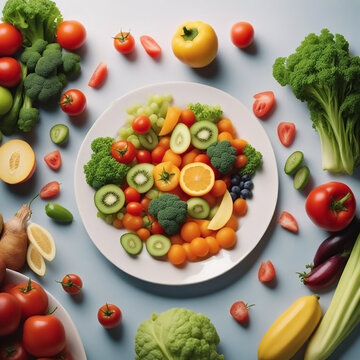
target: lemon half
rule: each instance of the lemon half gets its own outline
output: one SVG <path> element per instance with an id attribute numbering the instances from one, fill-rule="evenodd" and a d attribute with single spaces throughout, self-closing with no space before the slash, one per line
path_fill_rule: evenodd
<path id="1" fill-rule="evenodd" d="M 30 242 L 37 250 L 44 259 L 48 261 L 52 261 L 55 257 L 56 253 L 56 248 L 54 239 L 50 232 L 40 225 L 35 223 L 30 223 L 27 227 L 27 234 Z"/>

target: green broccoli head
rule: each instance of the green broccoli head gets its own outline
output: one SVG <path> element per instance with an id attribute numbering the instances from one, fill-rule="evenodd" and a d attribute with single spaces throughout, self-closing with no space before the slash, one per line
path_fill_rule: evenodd
<path id="1" fill-rule="evenodd" d="M 153 313 L 151 318 L 141 323 L 137 331 L 135 338 L 135 344 L 136 360 L 174 359 L 175 360 L 224 360 L 224 356 L 218 353 L 217 349 L 220 339 L 215 327 L 207 316 L 201 313 L 196 313 L 190 310 L 183 308 L 173 308 L 160 314 Z"/>
<path id="2" fill-rule="evenodd" d="M 62 68 L 64 73 L 68 76 L 72 76 L 76 75 L 81 72 L 81 67 L 80 63 L 81 57 L 77 54 L 70 52 L 67 51 L 62 53 Z"/>
<path id="3" fill-rule="evenodd" d="M 187 203 L 181 200 L 177 195 L 171 194 L 166 193 L 157 198 L 152 200 L 149 205 L 148 210 L 150 215 L 156 217 L 159 223 L 167 234 L 170 235 L 176 234 L 186 219 L 187 207 Z"/>
<path id="4" fill-rule="evenodd" d="M 246 164 L 243 167 L 238 170 L 239 175 L 248 175 L 253 176 L 258 168 L 262 165 L 262 154 L 258 151 L 252 146 L 252 145 L 248 144 L 244 147 L 243 152 L 245 156 L 246 154 L 247 160 Z"/>
<path id="5" fill-rule="evenodd" d="M 46 49 L 43 54 L 39 60 L 38 61 L 35 67 L 35 72 L 39 75 L 46 78 L 53 76 L 51 75 L 56 75 L 58 69 L 62 64 L 62 55 L 61 51 L 54 50 L 50 50 L 46 52 Z"/>
<path id="6" fill-rule="evenodd" d="M 232 146 L 230 142 L 226 140 L 222 141 L 217 141 L 213 143 L 208 147 L 206 152 L 208 157 L 209 157 L 212 165 L 222 174 L 226 174 L 231 171 L 234 164 L 236 160 L 236 153 L 237 153 L 236 149 Z"/>
<path id="7" fill-rule="evenodd" d="M 193 103 L 188 104 L 188 108 L 193 111 L 196 121 L 198 121 L 207 120 L 215 123 L 219 121 L 223 113 L 222 109 L 221 109 L 220 105 L 214 105 L 202 104 L 198 102 L 198 103 L 193 104 Z"/>

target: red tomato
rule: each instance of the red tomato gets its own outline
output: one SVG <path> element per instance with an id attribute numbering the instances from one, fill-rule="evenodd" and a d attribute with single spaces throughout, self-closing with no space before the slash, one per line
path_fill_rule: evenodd
<path id="1" fill-rule="evenodd" d="M 145 209 L 144 209 L 143 205 L 139 202 L 131 201 L 133 202 L 129 202 L 126 207 L 126 212 L 132 215 L 138 216 L 142 214 Z"/>
<path id="2" fill-rule="evenodd" d="M 253 27 L 250 23 L 246 22 L 238 22 L 233 25 L 231 29 L 231 39 L 234 45 L 240 48 L 244 48 L 249 46 L 252 43 L 254 35 L 254 31 Z"/>
<path id="3" fill-rule="evenodd" d="M 80 293 L 81 289 L 82 289 L 83 285 L 82 279 L 78 275 L 74 274 L 68 274 L 63 277 L 63 278 L 61 282 L 60 282 L 64 291 L 72 295 L 74 295 Z"/>
<path id="4" fill-rule="evenodd" d="M 274 266 L 270 260 L 266 261 L 261 262 L 258 272 L 258 278 L 260 282 L 268 282 L 272 281 L 275 277 L 276 276 L 276 272 Z"/>
<path id="5" fill-rule="evenodd" d="M 248 323 L 249 319 L 249 308 L 254 305 L 250 305 L 246 304 L 242 301 L 235 301 L 237 302 L 233 303 L 230 309 L 230 313 L 233 318 L 238 322 L 242 324 L 244 324 Z"/>
<path id="6" fill-rule="evenodd" d="M 114 38 L 113 44 L 114 44 L 115 49 L 119 52 L 123 54 L 128 54 L 132 52 L 134 50 L 135 46 L 135 42 L 134 37 L 129 33 L 131 32 L 119 32 Z"/>
<path id="7" fill-rule="evenodd" d="M 22 36 L 19 30 L 14 27 L 13 25 L 6 23 L 1 23 L 0 26 L 0 56 L 9 56 L 15 54 L 21 48 L 22 44 Z"/>
<path id="8" fill-rule="evenodd" d="M 15 296 L 9 293 L 0 293 L 0 336 L 7 335 L 13 333 L 18 327 L 20 323 L 21 319 L 21 307 Z"/>
<path id="9" fill-rule="evenodd" d="M 152 159 L 151 157 L 151 153 L 147 150 L 143 149 L 141 149 L 137 151 L 136 158 L 139 164 L 140 163 L 151 163 Z"/>
<path id="10" fill-rule="evenodd" d="M 184 123 L 186 126 L 190 127 L 194 124 L 195 120 L 195 116 L 192 110 L 190 109 L 183 109 L 181 112 L 179 119 L 179 122 Z"/>
<path id="11" fill-rule="evenodd" d="M 85 110 L 86 106 L 86 98 L 83 92 L 77 89 L 70 89 L 63 94 L 60 100 L 60 106 L 63 111 L 67 114 L 73 116 L 80 115 Z"/>
<path id="12" fill-rule="evenodd" d="M 253 106 L 253 111 L 256 116 L 260 118 L 266 115 L 270 110 L 273 106 L 275 101 L 274 93 L 271 91 L 266 91 L 254 95 L 255 100 Z"/>
<path id="13" fill-rule="evenodd" d="M 164 230 L 158 221 L 154 221 L 154 219 L 150 224 L 149 229 L 152 235 L 153 234 L 164 234 L 165 232 Z"/>
<path id="14" fill-rule="evenodd" d="M 136 133 L 140 134 L 144 134 L 148 132 L 150 130 L 151 126 L 151 123 L 150 118 L 144 115 L 141 115 L 136 117 L 135 118 L 132 122 L 132 128 Z"/>
<path id="15" fill-rule="evenodd" d="M 53 170 L 58 170 L 60 167 L 62 163 L 62 159 L 59 150 L 55 150 L 49 153 L 44 156 L 44 160 L 49 167 Z"/>
<path id="16" fill-rule="evenodd" d="M 0 345 L 0 359 L 3 360 L 26 360 L 30 359 L 20 340 L 14 339 L 7 339 L 3 341 L 2 341 Z"/>
<path id="17" fill-rule="evenodd" d="M 100 62 L 93 73 L 88 83 L 88 86 L 93 87 L 100 87 L 103 83 L 104 82 L 107 75 L 107 66 L 104 62 Z"/>
<path id="18" fill-rule="evenodd" d="M 58 195 L 60 191 L 60 183 L 57 181 L 53 181 L 46 184 L 46 185 L 42 187 L 39 193 L 40 198 L 45 199 L 53 198 L 54 197 Z"/>
<path id="19" fill-rule="evenodd" d="M 201 154 L 196 155 L 193 161 L 194 162 L 201 162 L 206 164 L 210 166 L 211 166 L 211 161 L 208 155 L 207 155 L 203 153 Z"/>
<path id="20" fill-rule="evenodd" d="M 139 202 L 141 197 L 139 192 L 134 188 L 129 186 L 130 187 L 125 188 L 124 191 L 125 199 L 127 204 L 128 203 L 134 201 L 135 201 Z"/>
<path id="21" fill-rule="evenodd" d="M 99 323 L 104 327 L 109 329 L 112 328 L 117 327 L 120 323 L 122 318 L 122 314 L 121 311 L 116 305 L 112 304 L 105 304 L 99 308 L 97 316 Z"/>
<path id="22" fill-rule="evenodd" d="M 57 42 L 65 49 L 70 50 L 75 50 L 81 47 L 84 43 L 86 39 L 86 30 L 84 26 L 79 22 L 75 20 L 68 20 L 62 22 L 58 27 L 56 34 L 57 38 Z"/>
<path id="23" fill-rule="evenodd" d="M 297 233 L 298 231 L 298 225 L 297 221 L 294 216 L 290 213 L 286 211 L 283 211 L 280 216 L 278 222 L 282 227 L 292 232 Z"/>
<path id="24" fill-rule="evenodd" d="M 121 163 L 127 164 L 131 162 L 132 162 L 135 157 L 136 153 L 136 149 L 134 145 L 129 141 L 124 140 L 120 140 L 115 142 L 114 142 L 112 146 L 111 147 L 111 154 L 113 158 L 117 161 Z"/>
<path id="25" fill-rule="evenodd" d="M 32 355 L 38 357 L 45 357 L 54 356 L 61 352 L 65 348 L 66 344 L 65 329 L 61 321 L 55 315 L 34 315 L 25 320 L 23 327 L 23 335 L 22 339 L 23 345 L 27 352 Z"/>
<path id="26" fill-rule="evenodd" d="M 151 154 L 152 158 L 152 162 L 153 164 L 157 164 L 161 163 L 162 160 L 165 154 L 166 150 L 165 148 L 160 145 L 158 145 L 152 150 Z"/>
<path id="27" fill-rule="evenodd" d="M 339 231 L 347 227 L 355 216 L 356 206 L 356 199 L 351 189 L 346 184 L 339 182 L 329 182 L 314 188 L 309 194 L 305 203 L 305 208 L 308 215 L 313 222 L 318 226 L 328 231 Z"/>
<path id="28" fill-rule="evenodd" d="M 30 280 L 24 283 L 18 284 L 10 289 L 9 292 L 11 294 L 17 299 L 21 307 L 22 317 L 25 319 L 31 316 L 45 314 L 48 309 L 48 297 L 45 291 L 42 286 L 35 282 Z"/>
<path id="29" fill-rule="evenodd" d="M 9 88 L 16 86 L 19 82 L 21 78 L 22 74 L 22 70 L 19 62 L 15 59 L 11 57 L 4 57 L 0 58 L 0 85 Z"/>
<path id="30" fill-rule="evenodd" d="M 291 145 L 294 139 L 296 132 L 296 127 L 294 123 L 290 122 L 281 122 L 278 124 L 277 131 L 280 142 L 287 147 Z"/>
<path id="31" fill-rule="evenodd" d="M 144 35 L 140 37 L 140 41 L 142 45 L 147 53 L 149 55 L 152 57 L 156 57 L 160 55 L 161 53 L 161 48 L 157 42 L 151 37 L 147 35 Z"/>

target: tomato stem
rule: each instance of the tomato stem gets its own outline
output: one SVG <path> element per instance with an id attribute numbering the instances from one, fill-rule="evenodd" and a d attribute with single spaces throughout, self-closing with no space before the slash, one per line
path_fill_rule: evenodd
<path id="1" fill-rule="evenodd" d="M 71 96 L 67 94 L 65 94 L 64 97 L 65 98 L 64 101 L 60 102 L 60 105 L 66 105 L 73 102 L 73 100 L 72 96 Z"/>
<path id="2" fill-rule="evenodd" d="M 129 36 L 130 34 L 130 32 L 123 33 L 121 30 L 120 35 L 120 36 L 113 37 L 114 40 L 119 40 L 121 42 L 125 42 Z"/>
<path id="3" fill-rule="evenodd" d="M 183 29 L 184 34 L 182 35 L 181 35 L 185 41 L 192 41 L 198 34 L 198 30 L 195 28 L 191 28 L 189 29 L 184 26 Z"/>
<path id="4" fill-rule="evenodd" d="M 122 156 L 124 156 L 128 150 L 128 146 L 126 145 L 127 146 L 122 149 L 116 148 L 115 147 L 115 151 L 116 151 Z"/>
<path id="5" fill-rule="evenodd" d="M 33 288 L 31 285 L 31 278 L 29 278 L 28 282 L 26 287 L 21 287 L 20 290 L 22 293 L 26 293 L 30 292 Z"/>
<path id="6" fill-rule="evenodd" d="M 104 315 L 104 316 L 109 317 L 111 317 L 114 312 L 112 309 L 111 311 L 107 303 L 106 304 L 106 309 L 100 311 L 102 311 Z"/>
<path id="7" fill-rule="evenodd" d="M 337 216 L 338 212 L 343 211 L 348 211 L 348 209 L 344 204 L 351 196 L 350 192 L 348 192 L 344 197 L 339 200 L 337 200 L 333 197 L 331 197 L 331 202 L 330 209 L 333 210 L 335 216 Z"/>
<path id="8" fill-rule="evenodd" d="M 163 168 L 162 173 L 161 172 L 159 180 L 163 181 L 167 183 L 170 182 L 171 177 L 175 175 L 175 173 L 170 173 L 165 170 L 165 168 Z"/>

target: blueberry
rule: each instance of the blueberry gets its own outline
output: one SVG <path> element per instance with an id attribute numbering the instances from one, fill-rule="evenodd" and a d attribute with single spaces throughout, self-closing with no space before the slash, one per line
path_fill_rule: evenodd
<path id="1" fill-rule="evenodd" d="M 232 198 L 233 202 L 238 198 L 238 194 L 234 193 L 235 192 L 230 192 L 230 194 Z"/>
<path id="2" fill-rule="evenodd" d="M 254 186 L 253 182 L 250 180 L 246 181 L 245 180 L 243 187 L 244 188 L 250 190 L 252 190 Z"/>
<path id="3" fill-rule="evenodd" d="M 247 174 L 243 175 L 241 177 L 242 182 L 243 181 L 247 181 L 251 179 L 251 176 Z"/>
<path id="4" fill-rule="evenodd" d="M 252 196 L 252 192 L 250 190 L 246 189 L 242 189 L 240 193 L 240 196 L 245 199 L 251 198 Z"/>
<path id="5" fill-rule="evenodd" d="M 239 186 L 241 189 L 244 187 L 244 181 L 240 181 Z"/>
<path id="6" fill-rule="evenodd" d="M 240 194 L 241 190 L 241 188 L 239 186 L 235 185 L 231 187 L 231 192 L 238 194 Z"/>
<path id="7" fill-rule="evenodd" d="M 233 176 L 232 174 L 231 180 L 231 184 L 234 185 L 238 185 L 240 181 L 240 176 L 238 174 L 234 174 Z"/>

